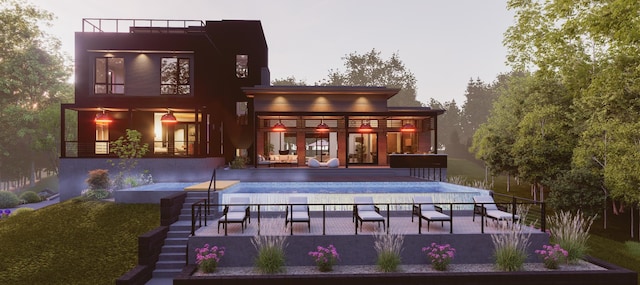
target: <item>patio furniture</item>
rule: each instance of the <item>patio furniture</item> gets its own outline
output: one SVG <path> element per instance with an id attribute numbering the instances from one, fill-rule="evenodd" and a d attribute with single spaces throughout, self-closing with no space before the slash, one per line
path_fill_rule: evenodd
<path id="1" fill-rule="evenodd" d="M 482 195 L 480 196 L 474 196 L 473 198 L 474 202 L 473 219 L 471 220 L 475 221 L 476 214 L 489 218 L 495 221 L 507 221 L 507 225 L 509 221 L 517 222 L 520 218 L 518 215 L 499 209 L 492 196 Z M 487 224 L 487 221 L 484 222 Z"/>
<path id="2" fill-rule="evenodd" d="M 451 234 L 453 229 L 452 224 L 452 220 L 451 216 L 444 214 L 442 208 L 434 204 L 431 196 L 417 196 L 413 198 L 412 212 L 412 216 L 411 220 L 414 221 L 414 216 L 418 216 L 419 232 L 421 235 L 422 219 L 426 220 L 428 225 L 427 230 L 429 231 L 430 226 L 430 222 L 435 221 L 440 221 L 442 226 L 444 226 L 444 222 L 450 222 L 450 232 Z"/>
<path id="3" fill-rule="evenodd" d="M 228 223 L 237 223 L 241 224 L 242 233 L 247 226 L 247 219 L 250 224 L 250 210 L 249 206 L 250 202 L 250 197 L 231 197 L 228 205 L 225 205 L 222 217 L 218 221 L 218 234 L 221 223 L 225 231 L 225 236 L 227 235 Z"/>
<path id="4" fill-rule="evenodd" d="M 301 196 L 293 196 L 289 198 L 289 205 L 287 205 L 286 211 L 285 228 L 291 222 L 291 226 L 290 230 L 292 236 L 293 233 L 293 223 L 306 223 L 310 233 L 310 214 L 309 207 L 307 203 L 307 197 Z"/>
<path id="5" fill-rule="evenodd" d="M 372 197 L 368 196 L 362 197 L 354 197 L 353 216 L 352 220 L 356 223 L 355 228 L 357 235 L 358 229 L 358 221 L 360 224 L 360 231 L 362 231 L 362 226 L 363 222 L 377 222 L 379 227 L 381 221 L 382 222 L 383 228 L 386 229 L 386 222 L 385 218 L 381 215 L 378 207 L 374 205 Z"/>
<path id="6" fill-rule="evenodd" d="M 316 159 L 311 157 L 307 163 L 308 166 L 314 168 L 324 167 L 335 168 L 339 167 L 339 159 L 337 158 L 332 158 L 330 159 L 326 162 L 320 162 Z"/>

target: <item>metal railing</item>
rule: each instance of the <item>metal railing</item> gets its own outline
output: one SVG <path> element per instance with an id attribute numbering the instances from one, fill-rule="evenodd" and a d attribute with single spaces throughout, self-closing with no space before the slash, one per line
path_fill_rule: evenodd
<path id="1" fill-rule="evenodd" d="M 144 29 L 150 32 L 154 31 L 159 32 L 166 32 L 177 29 L 185 29 L 191 26 L 198 26 L 203 27 L 205 26 L 205 22 L 201 20 L 181 20 L 159 19 L 128 19 L 106 18 L 84 18 L 82 21 L 82 32 L 105 32 L 126 33 L 130 33 L 132 29 L 139 28 Z"/>
<path id="2" fill-rule="evenodd" d="M 499 202 L 478 204 L 465 202 L 435 203 L 433 205 L 443 206 L 448 209 L 449 216 L 451 217 L 451 234 L 453 227 L 454 213 L 459 212 L 453 210 L 455 206 L 482 206 L 490 204 L 494 204 L 500 207 L 504 207 L 507 203 L 511 208 L 509 209 L 513 216 L 518 215 L 519 208 L 527 207 L 529 215 L 520 220 L 529 222 L 533 219 L 538 222 L 532 224 L 535 228 L 539 228 L 544 233 L 546 229 L 546 216 L 544 203 L 536 201 L 514 197 L 511 196 L 512 200 L 510 203 Z M 274 204 L 252 204 L 244 205 L 251 209 L 251 212 L 256 212 L 258 224 L 257 234 L 260 235 L 261 231 L 260 223 L 263 215 L 262 208 L 275 206 L 283 209 L 282 212 L 288 207 L 305 205 L 311 207 L 321 207 L 322 219 L 322 235 L 326 235 L 327 221 L 327 212 L 346 212 L 344 211 L 328 211 L 326 207 L 345 206 L 349 206 L 354 208 L 353 219 L 355 219 L 355 203 L 308 203 L 304 204 L 286 203 L 276 203 Z M 202 219 L 205 211 L 200 211 L 196 214 L 194 209 L 202 207 L 221 209 L 232 204 L 207 204 L 206 199 L 203 199 L 192 205 L 192 223 L 191 236 L 195 236 L 196 226 L 196 220 L 200 221 L 198 228 L 202 226 Z M 374 204 L 356 204 L 358 205 L 371 205 L 384 206 L 384 212 L 386 213 L 385 224 L 385 228 L 388 233 L 391 223 L 391 212 L 398 213 L 404 212 L 412 214 L 411 210 L 399 210 L 393 211 L 389 209 L 394 206 L 409 206 L 410 209 L 415 203 L 376 203 Z M 481 233 L 485 234 L 485 220 L 489 218 L 481 213 L 474 213 L 479 216 L 481 224 Z M 358 224 L 356 221 L 355 226 L 355 235 L 358 235 Z M 540 214 L 535 218 L 529 216 L 533 213 Z M 531 209 L 539 206 L 538 210 L 532 212 Z M 279 211 L 269 211 L 269 213 L 277 212 Z M 293 235 L 293 231 L 291 226 L 291 235 Z"/>

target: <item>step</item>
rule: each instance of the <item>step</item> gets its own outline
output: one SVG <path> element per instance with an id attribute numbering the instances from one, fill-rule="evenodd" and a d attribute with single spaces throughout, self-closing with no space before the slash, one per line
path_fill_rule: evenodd
<path id="1" fill-rule="evenodd" d="M 164 244 L 167 245 L 186 245 L 188 241 L 188 238 L 186 237 L 184 238 L 166 238 Z"/>
<path id="2" fill-rule="evenodd" d="M 172 278 L 176 276 L 182 272 L 182 268 L 178 269 L 157 269 L 153 271 L 152 276 L 154 278 Z"/>
<path id="3" fill-rule="evenodd" d="M 164 245 L 161 250 L 161 254 L 166 253 L 177 253 L 186 254 L 187 247 L 185 243 L 184 245 Z"/>
<path id="4" fill-rule="evenodd" d="M 182 230 L 178 231 L 169 231 L 167 234 L 167 238 L 184 238 L 189 237 L 190 233 L 190 230 Z"/>
<path id="5" fill-rule="evenodd" d="M 178 253 L 179 252 L 165 253 L 161 253 L 159 256 L 159 261 L 175 261 L 184 263 L 186 259 L 186 252 L 182 251 L 184 252 Z"/>
<path id="6" fill-rule="evenodd" d="M 180 269 L 184 267 L 185 265 L 185 260 L 183 259 L 184 260 L 174 261 L 164 261 L 162 260 L 157 262 L 156 265 L 156 270 L 169 269 Z"/>

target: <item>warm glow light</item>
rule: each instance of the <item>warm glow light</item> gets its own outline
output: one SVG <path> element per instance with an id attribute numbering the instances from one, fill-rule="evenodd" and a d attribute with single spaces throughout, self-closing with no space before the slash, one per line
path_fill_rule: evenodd
<path id="1" fill-rule="evenodd" d="M 407 123 L 408 124 L 404 124 L 400 130 L 402 132 L 415 132 L 416 130 L 415 126 L 413 124 Z"/>
<path id="2" fill-rule="evenodd" d="M 372 132 L 373 130 L 369 122 L 365 123 L 363 122 L 360 127 L 359 126 L 358 132 Z"/>
<path id="3" fill-rule="evenodd" d="M 285 125 L 280 122 L 278 122 L 273 126 L 272 131 L 277 132 L 285 132 L 286 130 L 286 129 Z"/>
<path id="4" fill-rule="evenodd" d="M 177 123 L 177 119 L 176 118 L 173 114 L 169 112 L 169 113 L 164 114 L 161 118 L 161 122 L 164 124 L 170 124 Z"/>
<path id="5" fill-rule="evenodd" d="M 106 124 L 113 122 L 113 121 L 104 111 L 101 113 L 96 114 L 94 121 L 95 123 L 99 123 Z"/>
<path id="6" fill-rule="evenodd" d="M 330 130 L 328 125 L 326 123 L 322 122 L 321 123 L 317 125 L 316 130 L 316 131 L 321 132 L 328 132 Z"/>

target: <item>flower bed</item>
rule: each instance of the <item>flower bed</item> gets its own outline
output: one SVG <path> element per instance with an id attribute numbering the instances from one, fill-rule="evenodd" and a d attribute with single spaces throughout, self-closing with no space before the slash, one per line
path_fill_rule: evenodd
<path id="1" fill-rule="evenodd" d="M 331 272 L 319 272 L 315 266 L 298 266 L 286 267 L 285 272 L 278 274 L 262 274 L 251 267 L 233 267 L 221 268 L 214 274 L 205 274 L 198 272 L 196 267 L 192 265 L 186 267 L 181 274 L 174 279 L 174 285 L 199 284 L 209 284 L 214 280 L 228 284 L 254 284 L 258 281 L 261 285 L 268 284 L 317 284 L 357 282 L 364 282 L 370 285 L 383 284 L 430 284 L 445 283 L 490 284 L 494 285 L 499 283 L 538 284 L 636 284 L 638 273 L 589 257 L 588 260 L 569 265 L 561 265 L 559 269 L 552 270 L 545 268 L 542 263 L 526 263 L 523 271 L 509 272 L 498 271 L 492 264 L 450 264 L 447 271 L 437 271 L 427 264 L 417 265 L 400 265 L 398 272 L 386 273 L 380 272 L 375 265 L 335 266 Z"/>

